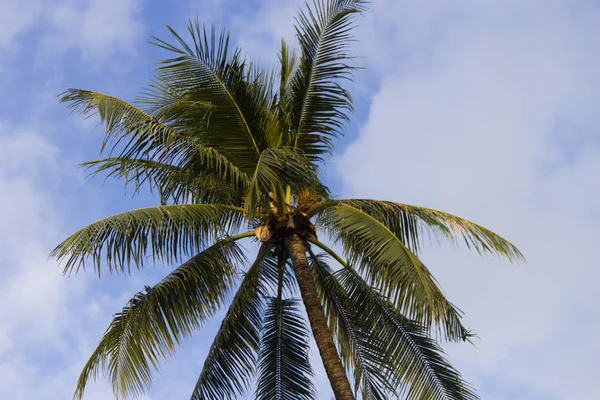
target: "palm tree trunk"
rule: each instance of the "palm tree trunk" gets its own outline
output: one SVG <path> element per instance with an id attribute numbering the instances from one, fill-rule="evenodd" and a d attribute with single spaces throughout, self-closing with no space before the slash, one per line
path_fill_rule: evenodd
<path id="1" fill-rule="evenodd" d="M 325 369 L 333 390 L 336 400 L 353 400 L 354 398 L 352 390 L 334 343 L 331 332 L 326 323 L 324 311 L 319 299 L 314 282 L 312 273 L 307 261 L 305 245 L 303 241 L 296 233 L 287 238 L 286 242 L 286 246 L 293 264 L 297 280 L 315 340 L 321 356 Z"/>

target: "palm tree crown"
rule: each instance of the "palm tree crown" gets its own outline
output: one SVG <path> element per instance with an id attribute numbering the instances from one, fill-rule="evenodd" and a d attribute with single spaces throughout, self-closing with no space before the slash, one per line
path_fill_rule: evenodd
<path id="1" fill-rule="evenodd" d="M 158 283 L 137 293 L 114 318 L 80 374 L 75 396 L 82 399 L 86 383 L 101 370 L 110 378 L 116 397 L 136 396 L 150 387 L 151 372 L 222 307 L 228 308 L 191 393 L 191 399 L 234 399 L 254 385 L 256 399 L 315 399 L 307 342 L 312 332 L 336 398 L 476 399 L 475 392 L 448 363 L 434 337 L 457 341 L 468 340 L 469 333 L 460 322 L 460 312 L 450 303 L 418 255 L 423 232 L 453 241 L 460 238 L 477 251 L 518 259 L 523 257 L 513 245 L 480 225 L 437 210 L 386 201 L 363 199 L 333 199 L 318 173 L 353 110 L 350 95 L 342 84 L 353 76 L 348 49 L 354 16 L 365 8 L 360 0 L 316 0 L 313 6 L 301 11 L 296 20 L 298 52 L 282 40 L 279 69 L 273 72 L 243 57 L 239 48 L 232 47 L 228 34 L 190 22 L 188 42 L 171 29 L 173 43 L 157 39 L 152 42 L 173 55 L 158 64 L 155 76 L 133 105 L 108 95 L 87 90 L 69 89 L 59 99 L 84 116 L 97 114 L 107 131 L 101 148 L 108 156 L 83 164 L 97 172 L 124 179 L 138 189 L 144 186 L 159 196 L 161 205 L 128 211 L 99 220 L 72 234 L 51 253 L 65 264 L 66 274 L 92 265 L 96 272 L 127 273 L 149 262 L 179 265 Z M 256 260 L 249 262 L 239 242 L 244 240 L 258 243 Z M 323 234 L 341 250 L 339 254 L 320 240 Z"/>

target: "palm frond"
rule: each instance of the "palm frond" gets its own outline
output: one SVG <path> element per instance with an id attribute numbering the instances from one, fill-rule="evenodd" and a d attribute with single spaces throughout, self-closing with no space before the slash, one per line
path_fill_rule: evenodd
<path id="1" fill-rule="evenodd" d="M 258 363 L 259 371 L 256 395 L 256 400 L 279 400 L 312 399 L 316 398 L 316 392 L 311 380 L 313 374 L 308 355 L 308 342 L 309 334 L 306 327 L 306 323 L 296 301 L 292 299 L 281 299 L 281 297 L 272 297 L 266 309 L 263 325 Z"/>
<path id="2" fill-rule="evenodd" d="M 449 336 L 457 335 L 454 329 L 457 323 L 458 313 L 444 295 L 430 272 L 415 254 L 390 230 L 378 220 L 357 208 L 342 203 L 325 209 L 315 215 L 318 226 L 323 229 L 337 242 L 343 245 L 349 263 L 357 268 L 367 278 L 369 283 L 375 287 L 405 315 L 428 326 L 435 324 L 444 330 L 450 332 Z"/>
<path id="3" fill-rule="evenodd" d="M 297 68 L 299 60 L 299 55 L 297 51 L 289 46 L 287 42 L 282 39 L 281 44 L 281 49 L 279 55 L 280 66 L 279 75 L 279 88 L 277 109 L 275 114 L 278 116 L 278 126 L 279 146 L 294 146 L 295 136 L 292 131 L 291 127 L 292 121 L 291 111 L 293 107 L 293 100 L 289 94 L 290 89 L 289 87 L 293 76 Z"/>
<path id="4" fill-rule="evenodd" d="M 332 150 L 332 140 L 342 134 L 342 129 L 348 118 L 348 113 L 353 110 L 351 97 L 347 90 L 340 84 L 340 80 L 350 79 L 353 69 L 349 64 L 349 44 L 351 40 L 350 32 L 353 27 L 353 16 L 364 9 L 365 2 L 358 0 L 315 0 L 313 7 L 298 13 L 296 30 L 301 49 L 301 58 L 298 67 L 291 80 L 289 95 L 292 99 L 292 128 L 296 133 L 296 141 L 298 148 L 302 149 L 309 158 L 316 160 Z"/>
<path id="5" fill-rule="evenodd" d="M 370 344 L 373 337 L 378 339 L 373 349 L 379 351 L 381 344 L 385 345 L 381 356 L 387 375 L 385 384 L 395 386 L 400 389 L 399 393 L 408 400 L 475 400 L 479 398 L 468 383 L 463 381 L 458 371 L 452 367 L 444 357 L 442 348 L 428 335 L 428 328 L 403 316 L 395 307 L 379 294 L 353 270 L 345 268 L 333 274 L 339 286 L 331 285 L 338 289 L 343 288 L 346 293 L 350 310 L 361 310 L 353 322 L 357 326 L 370 332 L 363 344 L 366 348 L 371 348 Z"/>
<path id="6" fill-rule="evenodd" d="M 185 129 L 201 140 L 203 144 L 217 150 L 246 173 L 253 171 L 262 151 L 267 147 L 264 125 L 269 117 L 269 106 L 273 100 L 273 75 L 262 70 L 258 64 L 245 61 L 237 48 L 233 49 L 229 41 L 229 35 L 224 30 L 217 34 L 214 27 L 209 32 L 197 22 L 190 21 L 188 28 L 192 43 L 189 44 L 173 30 L 169 29 L 177 43 L 173 45 L 156 37 L 153 44 L 174 53 L 176 57 L 161 61 L 157 70 L 157 78 L 142 102 L 159 114 Z M 199 103 L 210 103 L 210 111 L 206 118 L 202 111 L 189 105 Z"/>
<path id="7" fill-rule="evenodd" d="M 134 188 L 134 192 L 138 193 L 142 186 L 146 186 L 150 191 L 158 194 L 163 204 L 170 201 L 176 204 L 188 203 L 223 204 L 241 205 L 241 200 L 243 192 L 243 188 L 247 186 L 247 182 L 242 183 L 234 180 L 236 178 L 222 175 L 204 165 L 197 168 L 193 165 L 186 165 L 182 167 L 145 159 L 118 157 L 108 157 L 82 163 L 81 165 L 91 170 L 93 176 L 102 173 L 106 173 L 106 178 L 112 177 L 125 179 L 126 187 L 131 184 Z"/>
<path id="8" fill-rule="evenodd" d="M 506 257 L 511 261 L 523 261 L 524 257 L 517 247 L 497 234 L 482 226 L 463 218 L 437 210 L 428 208 L 388 201 L 364 199 L 346 199 L 344 200 L 334 200 L 320 204 L 307 213 L 313 214 L 332 206 L 339 204 L 345 204 L 356 208 L 375 218 L 383 224 L 405 243 L 413 252 L 418 253 L 424 232 L 431 233 L 438 239 L 443 238 L 455 243 L 461 238 L 469 249 L 473 248 L 480 254 L 486 253 Z"/>
<path id="9" fill-rule="evenodd" d="M 96 379 L 100 368 L 109 376 L 116 396 L 121 397 L 128 397 L 141 394 L 151 383 L 151 370 L 169 357 L 181 343 L 182 339 L 192 334 L 222 306 L 224 299 L 235 279 L 238 265 L 245 260 L 242 250 L 234 241 L 248 234 L 233 238 L 222 240 L 193 257 L 169 274 L 157 284 L 136 294 L 120 312 L 116 314 L 101 340 L 84 367 L 79 378 L 74 398 L 82 399 L 86 384 L 90 378 Z"/>
<path id="10" fill-rule="evenodd" d="M 124 160 L 137 159 L 171 165 L 173 167 L 185 168 L 196 175 L 205 174 L 221 177 L 224 181 L 234 184 L 247 184 L 247 176 L 225 157 L 214 149 L 204 146 L 184 131 L 179 131 L 161 120 L 122 100 L 102 93 L 78 89 L 70 89 L 60 95 L 60 101 L 68 103 L 70 108 L 87 118 L 97 113 L 101 123 L 105 125 L 106 134 L 101 148 L 103 152 L 107 147 L 110 154 L 118 151 L 120 155 L 112 160 L 120 159 Z M 196 105 L 194 109 L 200 109 L 202 113 L 207 114 L 206 106 L 200 107 Z M 118 170 L 121 165 L 113 163 L 112 168 Z"/>
<path id="11" fill-rule="evenodd" d="M 441 400 L 470 400 L 478 398 L 468 383 L 462 381 L 460 375 L 444 358 L 443 351 L 430 336 L 427 328 L 405 317 L 348 265 L 344 263 L 344 268 L 335 272 L 328 266 L 324 255 L 316 255 L 311 251 L 312 263 L 320 290 L 329 325 L 337 336 L 340 353 L 345 361 L 346 367 L 353 370 L 357 389 L 361 392 L 364 399 L 388 399 L 390 395 L 399 396 L 408 400 L 416 399 Z M 329 249 L 336 261 L 342 259 Z"/>
<path id="12" fill-rule="evenodd" d="M 234 297 L 204 362 L 204 366 L 191 396 L 191 400 L 218 399 L 234 399 L 244 394 L 254 375 L 260 340 L 260 334 L 264 309 L 264 299 L 269 293 L 269 288 L 277 284 L 277 259 L 270 246 L 262 245 L 256 259 L 245 275 Z"/>
<path id="13" fill-rule="evenodd" d="M 378 337 L 374 335 L 366 324 L 359 323 L 364 309 L 364 304 L 356 304 L 350 300 L 344 290 L 336 280 L 324 256 L 320 254 L 314 254 L 309 248 L 311 266 L 315 276 L 315 280 L 330 330 L 335 335 L 339 354 L 346 370 L 354 374 L 355 392 L 361 392 L 364 400 L 385 400 L 388 392 L 392 394 L 395 390 L 388 378 L 391 373 L 389 360 L 386 356 L 386 345 Z"/>
<path id="14" fill-rule="evenodd" d="M 183 256 L 190 256 L 199 252 L 213 239 L 239 230 L 244 219 L 240 208 L 223 205 L 193 204 L 195 205 L 173 205 L 142 208 L 113 215 L 95 222 L 81 229 L 70 236 L 52 251 L 51 256 L 60 261 L 65 261 L 65 273 L 80 270 L 88 257 L 99 275 L 103 261 L 110 273 L 129 272 L 132 263 L 139 269 L 149 256 L 153 262 L 159 261 L 167 263 L 179 262 Z"/>
<path id="15" fill-rule="evenodd" d="M 110 152 L 114 151 L 122 140 L 129 138 L 129 143 L 125 146 L 122 155 L 131 157 L 150 154 L 152 152 L 169 148 L 172 152 L 178 147 L 186 144 L 185 136 L 168 125 L 131 104 L 112 96 L 103 93 L 80 89 L 69 89 L 59 95 L 59 102 L 68 103 L 69 108 L 87 118 L 97 114 L 105 127 L 106 133 L 101 149 L 102 152 L 108 146 Z"/>

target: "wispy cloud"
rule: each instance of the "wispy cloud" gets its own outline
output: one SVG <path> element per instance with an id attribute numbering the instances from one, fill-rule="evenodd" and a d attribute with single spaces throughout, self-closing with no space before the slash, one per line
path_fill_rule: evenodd
<path id="1" fill-rule="evenodd" d="M 83 2 L 75 0 L 59 0 L 51 2 L 34 0 L 25 2 L 17 0 L 4 0 L 2 4 L 2 13 L 0 13 L 0 49 L 7 54 L 15 55 L 21 51 L 32 50 L 56 57 L 69 50 L 77 50 L 86 59 L 95 62 L 123 51 L 134 52 L 136 48 L 135 44 L 143 32 L 143 25 L 140 19 L 140 13 L 144 0 L 94 0 Z"/>

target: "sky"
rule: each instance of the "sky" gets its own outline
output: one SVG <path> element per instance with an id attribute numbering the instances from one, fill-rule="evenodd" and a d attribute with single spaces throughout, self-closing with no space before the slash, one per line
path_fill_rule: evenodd
<path id="1" fill-rule="evenodd" d="M 367 12 L 359 18 L 354 51 L 362 69 L 351 86 L 357 109 L 346 136 L 337 145 L 337 153 L 326 166 L 327 178 L 336 196 L 385 199 L 444 210 L 479 222 L 514 242 L 528 258 L 521 266 L 491 257 L 480 257 L 464 247 L 433 243 L 422 256 L 452 302 L 465 312 L 464 322 L 480 336 L 472 345 L 445 345 L 451 361 L 477 389 L 484 400 L 591 400 L 600 398 L 597 376 L 600 369 L 600 310 L 597 306 L 600 272 L 596 250 L 600 230 L 600 73 L 600 56 L 597 51 L 600 5 L 594 1 L 373 0 Z M 91 273 L 66 277 L 48 255 L 52 248 L 74 230 L 111 213 L 157 203 L 149 194 L 133 198 L 120 182 L 91 179 L 76 165 L 97 156 L 102 133 L 93 120 L 81 120 L 56 101 L 55 95 L 72 86 L 100 91 L 131 100 L 152 74 L 152 63 L 165 55 L 147 43 L 151 36 L 167 37 L 166 24 L 182 31 L 189 17 L 227 27 L 246 53 L 273 64 L 280 38 L 294 39 L 293 18 L 301 2 L 293 0 L 215 0 L 168 2 L 145 0 L 28 0 L 0 0 L 0 203 L 0 396 L 18 400 L 71 398 L 79 371 L 116 311 L 139 289 L 156 281 L 170 269 L 156 265 L 128 276 L 95 278 Z M 189 396 L 218 323 L 209 323 L 155 374 L 154 385 L 144 399 L 180 399 Z M 110 383 L 101 378 L 86 391 L 86 399 L 111 399 Z M 332 396 L 318 359 L 314 360 L 319 398 Z"/>

